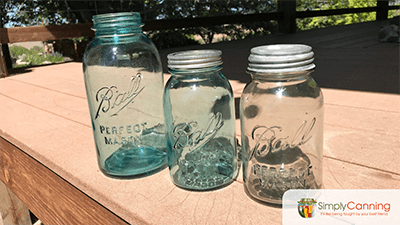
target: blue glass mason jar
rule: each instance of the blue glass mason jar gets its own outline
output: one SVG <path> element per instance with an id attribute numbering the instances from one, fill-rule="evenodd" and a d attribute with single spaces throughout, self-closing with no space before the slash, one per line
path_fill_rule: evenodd
<path id="1" fill-rule="evenodd" d="M 127 177 L 139 175 L 147 175 L 166 167 L 167 163 L 163 113 L 162 108 L 163 81 L 162 68 L 159 54 L 155 46 L 142 32 L 142 24 L 139 12 L 131 12 L 127 13 L 121 13 L 97 15 L 93 17 L 95 36 L 93 40 L 88 46 L 84 56 L 83 67 L 87 96 L 95 142 L 99 167 L 104 174 L 114 177 Z"/>
<path id="2" fill-rule="evenodd" d="M 253 79 L 245 86 L 241 98 L 240 107 L 243 166 L 243 177 L 245 190 L 248 195 L 260 201 L 276 204 L 282 204 L 283 193 L 289 189 L 318 189 L 322 187 L 323 156 L 323 96 L 320 89 L 310 74 L 314 71 L 315 65 L 313 61 L 314 54 L 310 46 L 297 44 L 284 44 L 282 45 L 269 45 L 252 48 L 249 58 L 248 72 Z"/>
<path id="3" fill-rule="evenodd" d="M 189 190 L 208 190 L 224 186 L 232 182 L 236 178 L 238 167 L 238 155 L 235 140 L 235 124 L 234 101 L 232 89 L 228 81 L 221 73 L 222 66 L 221 51 L 215 50 L 195 50 L 173 53 L 168 55 L 168 65 L 171 75 L 164 89 L 164 113 L 166 129 L 168 163 L 171 178 L 175 185 Z"/>

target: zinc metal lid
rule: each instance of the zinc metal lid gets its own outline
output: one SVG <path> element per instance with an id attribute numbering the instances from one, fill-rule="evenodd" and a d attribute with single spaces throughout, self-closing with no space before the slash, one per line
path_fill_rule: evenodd
<path id="1" fill-rule="evenodd" d="M 265 73 L 277 73 L 296 72 L 310 70 L 316 67 L 313 62 L 314 58 L 313 59 L 314 53 L 311 47 L 307 45 L 297 44 L 279 44 L 277 45 L 268 45 L 255 47 L 251 49 L 251 53 L 248 59 L 249 63 L 248 71 L 252 72 Z"/>
<path id="2" fill-rule="evenodd" d="M 168 68 L 176 70 L 199 69 L 213 67 L 222 65 L 222 57 L 221 59 L 222 52 L 219 50 L 190 50 L 186 51 L 172 53 L 167 56 L 168 60 Z"/>

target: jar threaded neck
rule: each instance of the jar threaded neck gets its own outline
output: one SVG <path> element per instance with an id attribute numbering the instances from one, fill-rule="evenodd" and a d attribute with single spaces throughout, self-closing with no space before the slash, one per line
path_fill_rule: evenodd
<path id="1" fill-rule="evenodd" d="M 141 22 L 141 17 L 139 12 L 126 12 L 122 13 L 116 13 L 102 14 L 93 16 L 93 24 L 92 30 L 96 31 L 96 36 L 119 35 L 123 35 L 142 32 L 142 26 L 145 24 Z"/>

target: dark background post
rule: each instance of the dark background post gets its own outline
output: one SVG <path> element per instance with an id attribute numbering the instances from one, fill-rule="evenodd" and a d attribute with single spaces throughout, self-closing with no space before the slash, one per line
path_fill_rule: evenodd
<path id="1" fill-rule="evenodd" d="M 12 63 L 10 54 L 8 46 L 8 44 L 0 44 L 1 46 L 0 59 L 1 73 L 0 77 L 3 77 L 8 76 L 8 69 L 11 69 L 12 67 Z M 3 7 L 4 7 L 4 2 L 2 2 L 3 4 L 0 5 L 0 28 L 3 28 L 4 24 L 3 18 L 5 17 L 5 12 Z"/>
<path id="2" fill-rule="evenodd" d="M 278 31 L 281 33 L 286 34 L 291 33 L 295 33 L 297 28 L 296 23 L 296 0 L 278 0 L 277 3 L 277 11 L 282 13 L 283 17 L 283 19 L 278 21 Z"/>
<path id="3" fill-rule="evenodd" d="M 2 48 L 0 48 L 0 70 L 1 68 L 0 73 L 0 78 L 8 76 L 8 72 L 5 61 L 3 54 Z"/>
<path id="4" fill-rule="evenodd" d="M 8 44 L 2 44 L 2 49 L 5 60 L 6 66 L 9 70 L 10 69 L 12 68 L 12 64 L 11 57 L 9 49 Z"/>
<path id="5" fill-rule="evenodd" d="M 388 0 L 378 0 L 377 3 L 377 7 L 378 7 L 376 15 L 376 20 L 384 20 L 388 19 L 389 2 Z"/>

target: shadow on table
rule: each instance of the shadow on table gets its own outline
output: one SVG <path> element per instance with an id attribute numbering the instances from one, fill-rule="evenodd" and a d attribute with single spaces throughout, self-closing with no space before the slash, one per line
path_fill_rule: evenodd
<path id="1" fill-rule="evenodd" d="M 66 62 L 62 62 L 50 64 L 39 65 L 35 65 L 31 66 L 23 67 L 9 69 L 9 76 L 12 76 L 25 74 L 31 72 L 33 68 L 48 67 L 54 65 L 64 64 L 72 62 L 78 62 L 76 61 L 68 61 Z"/>
<path id="2" fill-rule="evenodd" d="M 311 75 L 321 88 L 326 88 L 384 93 L 399 94 L 399 47 L 394 46 L 388 51 L 372 49 L 352 49 L 314 48 L 316 69 Z M 185 49 L 198 49 L 207 48 L 221 49 L 223 52 L 223 67 L 222 72 L 227 79 L 231 80 L 236 80 L 242 83 L 246 83 L 250 81 L 251 77 L 246 71 L 248 64 L 249 49 L 247 50 L 240 49 L 236 50 L 232 47 L 223 50 L 226 44 L 222 46 L 217 45 L 201 46 L 202 47 L 195 46 Z M 183 49 L 172 49 L 168 52 L 163 52 L 162 57 L 164 74 L 168 72 L 166 55 L 174 50 L 178 51 Z"/>

